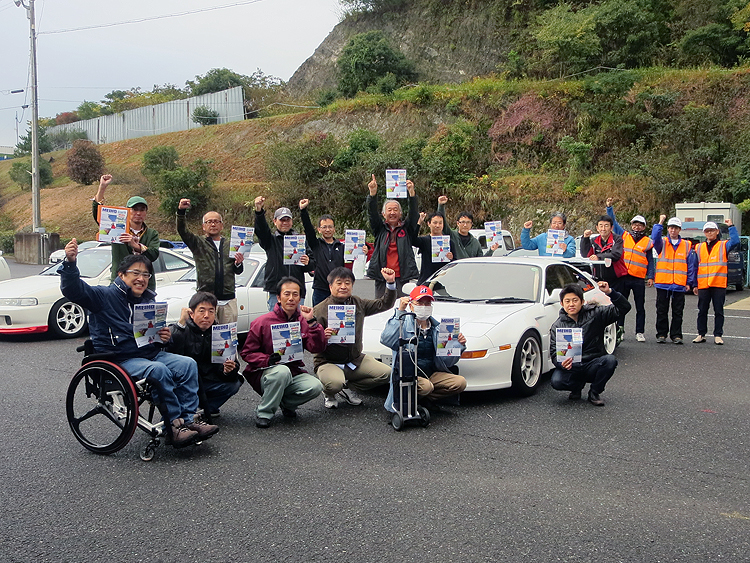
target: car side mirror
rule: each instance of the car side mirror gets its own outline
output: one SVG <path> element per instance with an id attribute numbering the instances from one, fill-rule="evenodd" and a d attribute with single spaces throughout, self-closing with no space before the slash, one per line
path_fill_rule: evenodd
<path id="1" fill-rule="evenodd" d="M 544 305 L 554 305 L 560 303 L 560 295 L 562 290 L 559 288 L 555 288 L 552 292 L 544 301 Z"/>

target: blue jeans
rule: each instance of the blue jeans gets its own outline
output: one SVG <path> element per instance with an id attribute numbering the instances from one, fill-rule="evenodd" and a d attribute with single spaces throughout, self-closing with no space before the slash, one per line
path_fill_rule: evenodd
<path id="1" fill-rule="evenodd" d="M 219 412 L 220 408 L 227 400 L 238 392 L 242 384 L 242 380 L 239 378 L 233 381 L 211 381 L 203 379 L 202 384 L 206 397 L 206 403 L 203 407 L 210 413 L 215 413 Z"/>
<path id="2" fill-rule="evenodd" d="M 199 388 L 198 369 L 195 360 L 188 357 L 161 351 L 153 360 L 142 358 L 131 358 L 118 363 L 136 380 L 146 378 L 155 383 L 153 387 L 152 394 L 155 404 L 164 404 L 170 422 L 182 417 L 186 423 L 191 423 L 199 404 L 198 392 Z"/>
<path id="3" fill-rule="evenodd" d="M 551 385 L 555 390 L 581 391 L 587 382 L 591 383 L 590 390 L 598 394 L 603 392 L 608 381 L 612 376 L 617 366 L 617 359 L 612 355 L 605 355 L 583 363 L 573 365 L 572 369 L 556 368 L 551 377 Z"/>

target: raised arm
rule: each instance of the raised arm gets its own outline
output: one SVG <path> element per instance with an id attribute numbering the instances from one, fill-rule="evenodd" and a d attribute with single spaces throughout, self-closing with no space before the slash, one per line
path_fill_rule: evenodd
<path id="1" fill-rule="evenodd" d="M 612 220 L 613 224 L 612 231 L 616 234 L 621 236 L 625 231 L 619 224 L 616 219 L 614 210 L 612 206 L 613 198 L 609 197 L 606 202 L 606 213 Z"/>
<path id="2" fill-rule="evenodd" d="M 176 214 L 176 225 L 177 231 L 183 242 L 194 252 L 198 244 L 198 237 L 187 229 L 186 214 L 191 207 L 191 200 L 183 197 L 179 202 Z"/>
<path id="3" fill-rule="evenodd" d="M 264 205 L 265 199 L 263 196 L 259 196 L 254 199 L 255 217 L 254 226 L 256 235 L 262 248 L 268 251 L 272 248 L 272 234 L 266 219 Z"/>
<path id="4" fill-rule="evenodd" d="M 320 243 L 317 237 L 317 234 L 310 218 L 308 209 L 309 201 L 308 199 L 302 199 L 299 203 L 300 215 L 306 237 L 306 241 L 311 250 L 315 251 Z"/>

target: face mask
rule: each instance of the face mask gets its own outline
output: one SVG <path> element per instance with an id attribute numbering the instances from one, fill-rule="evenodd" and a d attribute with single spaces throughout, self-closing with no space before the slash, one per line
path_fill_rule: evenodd
<path id="1" fill-rule="evenodd" d="M 414 312 L 418 320 L 425 320 L 429 318 L 432 314 L 433 309 L 432 305 L 414 305 Z"/>

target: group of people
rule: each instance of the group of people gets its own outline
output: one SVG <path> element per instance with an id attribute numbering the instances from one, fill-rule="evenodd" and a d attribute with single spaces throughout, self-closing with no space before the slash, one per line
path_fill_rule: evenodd
<path id="1" fill-rule="evenodd" d="M 335 221 L 329 214 L 318 218 L 317 233 L 309 215 L 307 198 L 298 203 L 308 249 L 298 265 L 283 264 L 284 235 L 294 234 L 291 209 L 283 207 L 274 210 L 273 231 L 267 221 L 263 195 L 254 199 L 255 234 L 266 255 L 264 289 L 268 294 L 268 313 L 253 320 L 239 355 L 247 364 L 241 374 L 239 357 L 227 358 L 223 364 L 211 363 L 211 327 L 238 320 L 234 278 L 243 272 L 243 253 L 230 253 L 221 214 L 211 211 L 202 216 L 202 235 L 193 234 L 186 225 L 191 200 L 181 198 L 176 215 L 176 230 L 193 254 L 197 271 L 197 290 L 177 322 L 158 332 L 160 342 L 138 347 L 132 329 L 134 305 L 156 300 L 153 262 L 159 254 L 159 234 L 145 223 L 148 207 L 146 200 L 136 195 L 126 202 L 131 211 L 130 229 L 112 247 L 112 285 L 93 288 L 81 280 L 76 264 L 78 246 L 75 238 L 65 247 L 66 257 L 60 268 L 62 294 L 88 309 L 91 338 L 96 352 L 109 352 L 135 378 L 146 378 L 154 383 L 153 395 L 171 431 L 167 438 L 178 448 L 209 438 L 220 430 L 214 422 L 223 404 L 238 391 L 245 379 L 261 397 L 254 416 L 257 428 L 269 428 L 276 411 L 295 419 L 299 406 L 323 394 L 324 408 L 334 409 L 342 404 L 359 405 L 362 401 L 355 392 L 390 384 L 392 368 L 363 353 L 362 334 L 365 317 L 391 309 L 400 297 L 398 307 L 384 329 L 382 341 L 396 351 L 401 341 L 397 336 L 400 327 L 418 347 L 417 388 L 420 400 L 437 402 L 456 397 L 466 388 L 466 381 L 455 368 L 458 358 L 437 357 L 438 320 L 432 316 L 433 291 L 422 283 L 444 264 L 431 262 L 431 236 L 450 236 L 449 261 L 492 254 L 497 244 L 485 251 L 471 232 L 474 217 L 468 212 L 459 213 L 455 229 L 449 228 L 445 214 L 446 196 L 439 197 L 435 213 L 420 213 L 414 183 L 407 181 L 409 211 L 405 219 L 399 200 L 387 199 L 379 209 L 375 175 L 368 184 L 367 207 L 374 248 L 366 275 L 375 281 L 375 300 L 354 295 L 355 276 L 344 258 L 344 244 L 335 237 Z M 662 238 L 663 215 L 648 238 L 645 233 L 646 221 L 639 214 L 632 219 L 630 232 L 621 228 L 608 199 L 607 212 L 597 223 L 598 237 L 586 230 L 581 243 L 582 254 L 595 260 L 600 289 L 612 298 L 609 306 L 587 305 L 580 285 L 570 285 L 560 293 L 561 315 L 551 329 L 551 353 L 557 367 L 552 377 L 553 388 L 570 390 L 570 399 L 579 399 L 586 382 L 591 383 L 588 400 L 599 407 L 605 403 L 600 396 L 618 364 L 604 349 L 604 328 L 615 321 L 622 327 L 632 290 L 636 306 L 636 339 L 644 342 L 645 311 L 643 305 L 646 284 L 657 286 L 657 341 L 682 343 L 682 313 L 685 292 L 692 286 L 699 296 L 698 337 L 693 342 L 705 342 L 707 310 L 712 302 L 716 313 L 715 342 L 721 344 L 723 316 L 721 312 L 726 285 L 727 254 L 740 239 L 730 223 L 730 241 L 721 241 L 716 224 L 706 223 L 706 241 L 694 249 L 679 237 L 680 221 L 675 217 L 668 221 L 669 236 Z M 273 343 L 271 326 L 298 322 L 303 348 L 314 355 L 314 375 L 307 373 L 303 360 L 283 362 Z M 582 327 L 584 335 L 582 362 L 558 361 L 554 352 L 556 327 Z M 327 343 L 336 330 L 328 326 L 328 306 L 347 305 L 354 306 L 354 344 Z M 521 234 L 522 247 L 546 254 L 546 232 L 531 239 L 532 221 L 527 221 Z M 104 175 L 92 204 L 95 219 L 112 176 Z M 575 257 L 575 240 L 568 233 L 559 245 L 564 257 Z M 314 271 L 312 307 L 305 305 L 305 273 Z M 565 230 L 566 215 L 554 213 L 548 228 Z M 424 258 L 418 272 L 412 246 L 420 249 Z M 403 296 L 404 284 L 417 278 L 418 286 Z M 431 235 L 418 236 L 425 219 Z M 653 248 L 660 255 L 654 268 L 650 256 Z M 672 305 L 672 323 L 666 321 L 670 300 Z M 467 339 L 461 334 L 458 341 L 464 349 Z M 414 315 L 402 319 L 408 308 Z"/>

